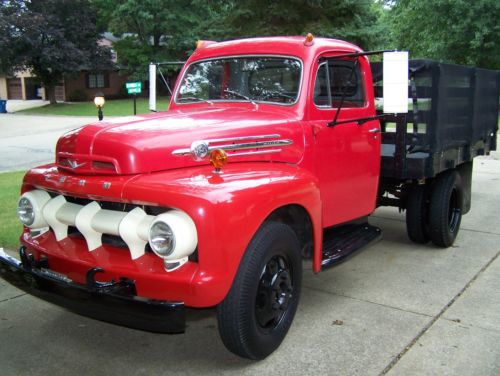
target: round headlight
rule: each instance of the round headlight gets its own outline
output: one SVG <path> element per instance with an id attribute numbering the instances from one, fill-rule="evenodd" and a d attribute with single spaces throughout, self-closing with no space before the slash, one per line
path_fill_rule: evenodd
<path id="1" fill-rule="evenodd" d="M 25 192 L 20 198 L 18 202 L 17 212 L 20 222 L 24 225 L 33 229 L 48 227 L 42 212 L 44 207 L 50 199 L 50 195 L 46 191 L 38 190 L 32 190 L 34 191 Z"/>
<path id="2" fill-rule="evenodd" d="M 170 255 L 173 251 L 175 247 L 175 237 L 173 232 L 170 226 L 166 223 L 161 221 L 157 221 L 151 226 L 149 236 L 149 243 L 153 251 L 162 257 Z"/>
<path id="3" fill-rule="evenodd" d="M 32 203 L 29 199 L 25 197 L 21 197 L 18 203 L 17 212 L 18 217 L 21 223 L 26 226 L 29 226 L 33 224 L 35 220 L 35 213 L 34 208 Z"/>

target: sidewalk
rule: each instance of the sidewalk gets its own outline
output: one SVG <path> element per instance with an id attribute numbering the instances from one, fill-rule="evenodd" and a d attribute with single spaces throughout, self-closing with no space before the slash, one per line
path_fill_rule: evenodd
<path id="1" fill-rule="evenodd" d="M 49 104 L 49 101 L 37 100 L 14 100 L 11 99 L 7 100 L 7 106 L 6 108 L 8 113 L 12 113 L 26 109 L 44 106 Z"/>

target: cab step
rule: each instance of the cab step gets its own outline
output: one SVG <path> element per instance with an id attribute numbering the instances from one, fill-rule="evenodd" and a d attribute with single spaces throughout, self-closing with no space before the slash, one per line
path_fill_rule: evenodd
<path id="1" fill-rule="evenodd" d="M 359 224 L 348 224 L 328 229 L 324 231 L 323 238 L 323 256 L 321 265 L 323 269 L 331 267 L 341 262 L 358 250 L 381 239 L 382 237 L 382 231 L 377 227 L 371 225 L 367 222 Z"/>

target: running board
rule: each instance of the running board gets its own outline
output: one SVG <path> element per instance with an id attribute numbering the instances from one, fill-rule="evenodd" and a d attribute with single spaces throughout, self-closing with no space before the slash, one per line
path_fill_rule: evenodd
<path id="1" fill-rule="evenodd" d="M 378 228 L 367 223 L 359 224 L 349 224 L 325 230 L 323 236 L 323 251 L 321 267 L 324 269 L 331 267 L 341 262 L 358 250 L 381 239 L 382 237 L 382 231 Z"/>

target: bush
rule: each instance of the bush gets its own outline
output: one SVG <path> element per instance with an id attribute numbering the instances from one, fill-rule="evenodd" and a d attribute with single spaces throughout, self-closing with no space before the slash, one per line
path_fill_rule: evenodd
<path id="1" fill-rule="evenodd" d="M 83 102 L 88 101 L 88 96 L 86 92 L 82 89 L 77 89 L 70 93 L 70 94 L 68 97 L 69 101 L 72 102 Z"/>

